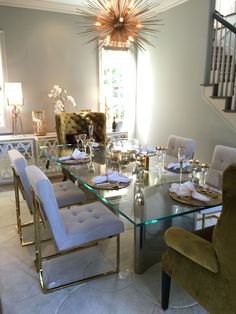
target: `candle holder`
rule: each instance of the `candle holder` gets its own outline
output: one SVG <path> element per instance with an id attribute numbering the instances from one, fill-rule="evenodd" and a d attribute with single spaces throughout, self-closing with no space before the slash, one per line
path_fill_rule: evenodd
<path id="1" fill-rule="evenodd" d="M 33 134 L 36 135 L 41 136 L 46 135 L 46 123 L 45 114 L 45 110 L 33 110 L 32 113 L 32 120 Z"/>

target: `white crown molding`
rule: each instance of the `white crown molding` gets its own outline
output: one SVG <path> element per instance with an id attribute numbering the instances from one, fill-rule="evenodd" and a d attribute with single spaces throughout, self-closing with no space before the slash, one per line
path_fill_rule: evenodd
<path id="1" fill-rule="evenodd" d="M 10 6 L 23 8 L 34 9 L 49 11 L 64 13 L 72 14 L 76 14 L 76 10 L 78 7 L 82 2 L 81 0 L 26 0 L 0 0 L 0 5 Z M 190 1 L 188 0 L 159 0 L 159 5 L 157 8 L 157 12 L 162 12 L 172 8 L 185 2 Z"/>
<path id="2" fill-rule="evenodd" d="M 48 0 L 0 0 L 0 5 L 23 8 L 40 10 L 49 11 L 55 12 L 72 14 L 76 14 L 76 9 L 77 9 L 79 5 L 79 1 L 71 1 L 66 3 L 62 1 Z"/>

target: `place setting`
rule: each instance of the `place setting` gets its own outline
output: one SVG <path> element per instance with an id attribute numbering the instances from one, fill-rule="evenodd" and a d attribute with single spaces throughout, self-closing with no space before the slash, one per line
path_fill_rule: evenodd
<path id="1" fill-rule="evenodd" d="M 58 158 L 58 162 L 69 165 L 82 164 L 90 162 L 91 158 L 90 154 L 87 154 L 86 152 L 79 150 L 81 149 L 75 148 L 72 152 L 66 155 L 64 155 Z"/>
<path id="2" fill-rule="evenodd" d="M 132 179 L 127 176 L 122 174 L 118 171 L 116 171 L 108 170 L 107 174 L 105 175 L 101 175 L 90 177 L 87 181 L 87 182 L 90 186 L 95 188 L 98 189 L 110 190 L 115 189 L 120 189 L 129 186 L 132 180 Z"/>
<path id="3" fill-rule="evenodd" d="M 205 185 L 201 186 L 196 186 L 192 181 L 187 181 L 183 183 L 172 183 L 170 188 L 169 189 L 169 193 L 170 197 L 179 202 L 184 204 L 196 206 L 214 206 L 218 205 L 222 203 L 222 194 L 217 191 Z"/>

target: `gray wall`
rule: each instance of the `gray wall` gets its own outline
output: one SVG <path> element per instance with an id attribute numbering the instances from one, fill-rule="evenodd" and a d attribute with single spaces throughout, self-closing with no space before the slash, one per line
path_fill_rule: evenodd
<path id="1" fill-rule="evenodd" d="M 78 35 L 78 27 L 77 23 L 78 17 L 68 14 L 54 13 L 43 11 L 0 6 L 0 29 L 4 30 L 6 49 L 8 79 L 11 83 L 17 81 L 22 82 L 25 106 L 21 108 L 25 133 L 32 133 L 31 111 L 35 109 L 45 109 L 47 120 L 47 131 L 55 131 L 54 112 L 54 107 L 47 96 L 53 85 L 57 84 L 68 91 L 68 94 L 74 97 L 77 103 L 77 112 L 82 108 L 92 108 L 95 112 L 98 108 L 98 78 L 97 51 L 93 45 L 83 45 L 86 39 Z M 65 109 L 68 111 L 75 111 L 75 107 Z"/>
<path id="2" fill-rule="evenodd" d="M 210 0 L 191 0 L 183 4 L 165 12 L 160 15 L 164 25 L 159 27 L 158 37 L 154 42 L 155 48 L 148 48 L 147 53 L 140 55 L 138 61 L 138 97 L 136 130 L 137 136 L 149 145 L 165 145 L 169 134 L 175 134 L 197 139 L 197 147 L 195 156 L 205 161 L 210 161 L 215 144 L 222 144 L 236 147 L 236 136 L 220 119 L 202 98 L 201 84 L 203 84 L 206 53 L 209 6 Z M 75 98 L 78 104 L 78 112 L 81 108 L 88 107 L 98 110 L 98 74 L 97 53 L 93 45 L 83 45 L 85 40 L 78 35 L 77 17 L 72 15 L 0 6 L 0 28 L 5 31 L 7 62 L 9 81 L 22 81 L 25 103 L 23 109 L 24 132 L 32 132 L 31 123 L 31 110 L 45 108 L 47 117 L 48 131 L 54 131 L 54 107 L 50 102 L 47 95 L 53 84 L 58 84 L 68 90 L 69 94 Z"/>
<path id="3" fill-rule="evenodd" d="M 169 134 L 175 134 L 181 136 L 193 138 L 197 140 L 196 155 L 194 156 L 209 162 L 216 144 L 222 144 L 236 147 L 236 136 L 224 123 L 202 98 L 202 90 L 200 84 L 204 83 L 204 74 L 207 45 L 208 16 L 210 4 L 210 0 L 191 0 L 177 7 L 162 13 L 160 16 L 164 25 L 159 27 L 159 31 L 158 38 L 154 41 L 155 49 L 152 48 L 148 49 L 147 53 L 139 56 L 138 70 L 139 74 L 138 81 L 137 135 L 145 141 L 145 137 L 149 139 L 148 145 L 165 145 Z"/>

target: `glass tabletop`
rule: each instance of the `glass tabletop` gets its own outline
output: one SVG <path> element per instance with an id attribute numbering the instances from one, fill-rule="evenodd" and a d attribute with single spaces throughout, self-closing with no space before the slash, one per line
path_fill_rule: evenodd
<path id="1" fill-rule="evenodd" d="M 84 163 L 74 161 L 66 163 L 58 160 L 59 156 L 66 156 L 72 153 L 74 149 L 73 147 L 59 145 L 55 148 L 47 148 L 47 154 L 51 161 L 54 162 L 62 168 L 63 172 L 71 176 L 86 188 L 96 195 L 102 201 L 114 210 L 123 216 L 136 226 L 156 223 L 166 219 L 199 211 L 211 207 L 206 205 L 200 206 L 196 206 L 183 204 L 171 198 L 169 194 L 169 188 L 172 182 L 179 182 L 179 174 L 168 171 L 164 169 L 160 170 L 157 166 L 157 156 L 150 157 L 149 170 L 144 172 L 142 181 L 138 180 L 135 172 L 136 162 L 131 162 L 120 169 L 121 173 L 129 178 L 130 182 L 124 185 L 120 188 L 113 187 L 112 189 L 103 188 L 103 186 L 92 186 L 91 181 L 94 177 L 106 174 L 107 168 L 107 155 L 105 149 L 93 150 L 93 159 Z M 142 193 L 142 202 L 137 201 L 137 194 Z M 187 180 L 189 174 L 185 174 L 185 180 Z"/>

